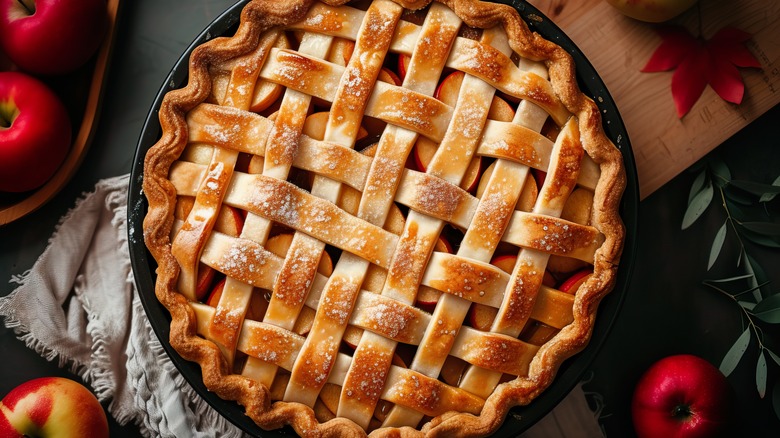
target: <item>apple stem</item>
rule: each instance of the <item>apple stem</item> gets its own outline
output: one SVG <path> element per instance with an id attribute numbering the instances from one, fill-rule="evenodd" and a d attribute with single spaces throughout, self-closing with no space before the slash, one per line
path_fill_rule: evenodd
<path id="1" fill-rule="evenodd" d="M 685 419 L 691 416 L 692 413 L 689 406 L 683 405 L 676 405 L 673 409 L 671 414 L 673 418 L 681 420 Z"/>
<path id="2" fill-rule="evenodd" d="M 34 14 L 36 10 L 34 1 L 28 0 L 17 0 L 20 5 L 27 11 L 29 15 L 33 15 Z"/>
<path id="3" fill-rule="evenodd" d="M 9 128 L 13 123 L 15 116 L 14 112 L 5 107 L 1 102 L 0 104 L 0 128 Z"/>

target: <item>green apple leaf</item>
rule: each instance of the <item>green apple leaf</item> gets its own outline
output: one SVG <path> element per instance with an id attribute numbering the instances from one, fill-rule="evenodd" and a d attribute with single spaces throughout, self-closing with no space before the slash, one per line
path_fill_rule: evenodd
<path id="1" fill-rule="evenodd" d="M 682 221 L 682 230 L 686 229 L 696 221 L 708 207 L 713 199 L 714 191 L 712 184 L 710 182 L 704 186 L 704 188 L 695 195 L 689 204 Z"/>
<path id="2" fill-rule="evenodd" d="M 717 232 L 710 251 L 709 259 L 707 268 L 708 272 L 712 267 L 717 259 L 722 249 L 725 239 L 727 232 L 727 228 L 728 220 L 723 223 L 723 224 Z"/>
<path id="3" fill-rule="evenodd" d="M 763 348 L 759 354 L 757 363 L 756 374 L 756 382 L 757 388 L 760 398 L 764 398 L 766 391 L 767 369 L 767 364 L 765 359 Z"/>
<path id="4" fill-rule="evenodd" d="M 739 337 L 725 355 L 719 367 L 720 371 L 726 376 L 729 376 L 734 370 L 741 360 L 750 343 L 751 337 L 751 331 L 749 326 Z"/>

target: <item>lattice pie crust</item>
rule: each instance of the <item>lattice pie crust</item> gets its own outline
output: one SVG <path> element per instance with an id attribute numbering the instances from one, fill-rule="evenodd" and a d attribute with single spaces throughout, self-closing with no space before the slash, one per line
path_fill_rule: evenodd
<path id="1" fill-rule="evenodd" d="M 158 264 L 156 295 L 172 316 L 170 343 L 184 358 L 200 363 L 205 385 L 224 399 L 237 401 L 260 427 L 271 430 L 289 423 L 300 435 L 429 434 L 487 435 L 497 429 L 512 406 L 528 404 L 550 385 L 561 362 L 587 346 L 600 300 L 613 286 L 624 237 L 618 207 L 625 183 L 621 154 L 603 133 L 598 108 L 577 87 L 572 59 L 561 48 L 529 30 L 513 7 L 465 0 L 436 2 L 379 0 L 359 3 L 255 0 L 244 8 L 234 37 L 219 37 L 200 46 L 191 54 L 188 84 L 167 94 L 159 111 L 163 135 L 146 155 L 143 188 L 150 205 L 144 224 L 145 242 Z"/>

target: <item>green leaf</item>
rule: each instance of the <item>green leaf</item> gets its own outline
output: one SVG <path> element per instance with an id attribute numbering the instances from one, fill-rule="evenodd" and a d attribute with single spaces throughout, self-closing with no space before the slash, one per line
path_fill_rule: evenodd
<path id="1" fill-rule="evenodd" d="M 760 288 L 764 286 L 769 283 L 764 283 L 758 284 L 745 290 L 739 292 L 733 293 L 730 294 L 735 297 L 736 297 L 749 293 L 758 291 Z M 757 298 L 754 293 L 754 298 L 756 298 L 756 302 L 760 301 L 760 294 Z"/>
<path id="2" fill-rule="evenodd" d="M 776 384 L 774 385 L 773 394 L 773 406 L 775 414 L 778 419 L 780 419 L 780 384 Z"/>
<path id="3" fill-rule="evenodd" d="M 722 249 L 725 239 L 727 232 L 727 228 L 728 220 L 726 220 L 717 232 L 713 241 L 712 246 L 710 250 L 709 259 L 707 268 L 708 272 L 712 267 L 717 259 Z"/>
<path id="4" fill-rule="evenodd" d="M 758 284 L 758 280 L 753 264 L 753 260 L 749 254 L 745 253 L 744 262 L 744 266 L 747 273 L 752 274 L 752 278 L 748 278 L 748 283 L 754 292 L 753 295 L 756 302 L 759 302 L 762 298 L 760 289 Z"/>
<path id="5" fill-rule="evenodd" d="M 780 356 L 779 356 L 770 350 L 768 349 L 766 349 L 772 359 L 780 366 Z"/>
<path id="6" fill-rule="evenodd" d="M 755 233 L 767 236 L 774 237 L 780 237 L 780 223 L 762 222 L 740 222 L 739 225 L 744 228 Z"/>
<path id="7" fill-rule="evenodd" d="M 710 167 L 712 169 L 713 173 L 718 179 L 716 180 L 716 184 L 721 187 L 727 183 L 731 181 L 731 174 L 729 169 L 725 163 L 721 159 L 713 159 L 709 161 Z"/>
<path id="8" fill-rule="evenodd" d="M 766 287 L 770 283 L 767 276 L 762 267 L 750 254 L 746 253 L 746 259 L 750 266 L 750 272 L 754 274 L 755 278 L 755 283 L 753 286 L 760 288 L 754 294 L 757 303 L 762 299 L 762 291 L 764 296 L 768 296 L 772 294 L 771 288 Z"/>
<path id="9" fill-rule="evenodd" d="M 755 307 L 753 310 L 755 316 L 765 322 L 772 324 L 776 324 L 780 323 L 780 309 L 773 309 L 760 312 L 755 312 Z"/>
<path id="10" fill-rule="evenodd" d="M 752 313 L 764 322 L 775 324 L 780 322 L 780 294 L 774 294 L 762 300 L 753 308 Z"/>
<path id="11" fill-rule="evenodd" d="M 773 200 L 777 194 L 777 193 L 772 194 L 766 193 L 761 195 L 759 202 L 768 202 Z M 778 176 L 771 185 L 775 186 L 780 186 L 780 176 Z"/>
<path id="12" fill-rule="evenodd" d="M 752 302 L 746 301 L 738 301 L 738 304 L 743 308 L 747 310 L 752 310 L 755 308 L 756 304 Z"/>
<path id="13" fill-rule="evenodd" d="M 762 349 L 759 355 L 757 363 L 756 372 L 756 384 L 759 395 L 763 399 L 765 395 L 766 391 L 767 369 L 767 365 L 766 360 L 763 349 Z"/>
<path id="14" fill-rule="evenodd" d="M 780 237 L 775 237 L 759 234 L 742 228 L 740 235 L 746 239 L 758 245 L 764 246 L 770 248 L 780 248 Z"/>
<path id="15" fill-rule="evenodd" d="M 696 178 L 692 184 L 689 194 L 688 199 L 688 203 L 689 205 L 693 198 L 699 191 L 701 191 L 704 186 L 706 182 L 706 177 L 707 175 L 706 170 L 702 170 Z"/>
<path id="16" fill-rule="evenodd" d="M 751 331 L 749 326 L 739 337 L 725 355 L 719 367 L 720 371 L 726 376 L 729 376 L 734 370 L 739 363 L 748 347 L 751 339 Z"/>
<path id="17" fill-rule="evenodd" d="M 736 281 L 746 279 L 754 276 L 752 275 L 754 274 L 745 274 L 737 276 L 720 279 L 706 280 L 706 283 L 722 283 Z"/>
<path id="18" fill-rule="evenodd" d="M 738 204 L 744 206 L 750 206 L 754 205 L 755 201 L 755 197 L 751 194 L 745 192 L 733 186 L 729 185 L 724 188 L 724 193 L 726 198 L 729 202 L 729 208 L 731 212 L 737 211 L 744 216 L 741 210 L 738 209 L 735 204 Z"/>
<path id="19" fill-rule="evenodd" d="M 780 193 L 780 186 L 771 185 L 767 184 L 744 180 L 731 180 L 730 184 L 740 189 L 757 196 L 771 195 L 775 195 Z"/>
<path id="20" fill-rule="evenodd" d="M 700 192 L 695 195 L 689 204 L 683 218 L 682 229 L 686 229 L 695 222 L 708 207 L 713 199 L 714 190 L 712 184 L 707 184 Z"/>
<path id="21" fill-rule="evenodd" d="M 693 164 L 688 168 L 688 172 L 692 173 L 701 170 L 706 170 L 706 163 L 705 159 L 701 159 Z"/>

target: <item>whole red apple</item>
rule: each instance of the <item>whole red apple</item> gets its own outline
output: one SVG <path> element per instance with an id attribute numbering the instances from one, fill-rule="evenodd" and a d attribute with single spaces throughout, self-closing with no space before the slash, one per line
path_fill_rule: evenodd
<path id="1" fill-rule="evenodd" d="M 640 379 L 635 389 L 632 402 L 632 414 L 635 430 L 639 438 L 671 437 L 688 438 L 725 436 L 729 431 L 731 412 L 731 389 L 725 376 L 714 366 L 702 358 L 692 355 L 683 354 L 666 357 L 652 365 Z"/>
<path id="2" fill-rule="evenodd" d="M 54 75 L 70 72 L 85 64 L 96 51 L 100 45 L 108 27 L 107 5 L 105 0 L 0 0 L 0 44 L 10 59 L 23 70 L 38 74 Z"/>
<path id="3" fill-rule="evenodd" d="M 44 377 L 28 381 L 11 390 L 0 402 L 0 437 L 60 437 L 64 438 L 77 437 L 89 437 L 100 438 L 109 436 L 108 421 L 102 406 L 91 391 L 76 381 L 60 377 Z"/>
<path id="4" fill-rule="evenodd" d="M 62 163 L 70 147 L 71 141 L 71 125 L 66 109 L 57 96 L 42 82 L 26 74 L 18 72 L 0 72 L 0 191 L 11 192 L 21 192 L 31 190 L 42 185 L 52 176 Z"/>

